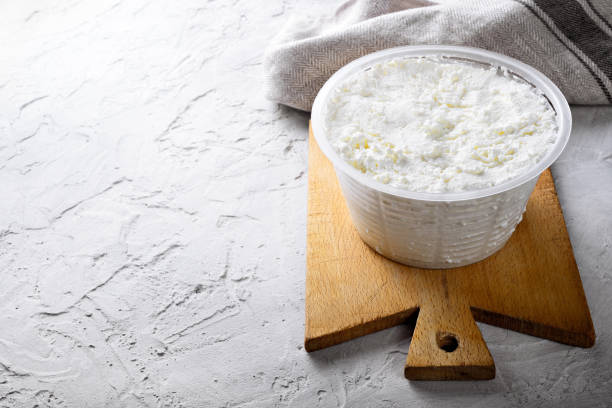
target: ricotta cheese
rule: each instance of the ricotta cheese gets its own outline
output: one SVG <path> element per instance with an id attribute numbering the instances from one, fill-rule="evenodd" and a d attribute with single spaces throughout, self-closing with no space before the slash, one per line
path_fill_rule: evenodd
<path id="1" fill-rule="evenodd" d="M 545 96 L 536 88 L 501 68 L 488 66 L 441 57 L 423 57 L 386 60 L 354 74 L 330 93 L 325 119 L 328 137 L 333 147 L 343 159 L 357 169 L 380 182 L 414 192 L 455 192 L 487 188 L 517 177 L 541 160 L 556 141 L 558 128 L 555 113 Z"/>

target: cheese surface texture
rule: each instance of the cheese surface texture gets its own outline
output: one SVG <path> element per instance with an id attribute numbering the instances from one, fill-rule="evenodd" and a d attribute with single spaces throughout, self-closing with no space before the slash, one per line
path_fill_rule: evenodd
<path id="1" fill-rule="evenodd" d="M 523 80 L 515 78 L 503 69 L 440 57 L 422 57 L 387 60 L 352 75 L 331 92 L 325 113 L 325 124 L 329 141 L 338 154 L 353 167 L 380 182 L 414 192 L 456 192 L 481 189 L 496 185 L 521 175 L 543 158 L 556 141 L 558 127 L 554 110 L 541 92 Z"/>

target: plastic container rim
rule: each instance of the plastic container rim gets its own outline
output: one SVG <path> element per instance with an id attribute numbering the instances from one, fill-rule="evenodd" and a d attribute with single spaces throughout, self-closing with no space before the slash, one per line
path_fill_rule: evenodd
<path id="1" fill-rule="evenodd" d="M 568 142 L 572 125 L 571 112 L 566 99 L 556 85 L 543 74 L 534 68 L 513 58 L 497 53 L 473 47 L 437 45 L 426 45 L 424 46 L 403 46 L 391 48 L 368 54 L 349 63 L 338 70 L 327 80 L 317 95 L 312 108 L 311 123 L 315 139 L 323 153 L 331 162 L 336 170 L 340 170 L 360 183 L 372 189 L 398 197 L 417 200 L 432 201 L 458 201 L 482 198 L 511 190 L 537 177 L 545 170 L 560 156 Z M 506 68 L 509 72 L 517 75 L 543 92 L 556 112 L 558 131 L 556 143 L 540 161 L 520 175 L 497 185 L 482 189 L 466 191 L 433 193 L 411 191 L 395 187 L 379 182 L 355 169 L 338 155 L 328 140 L 323 116 L 329 94 L 343 81 L 351 75 L 367 68 L 380 61 L 395 58 L 433 56 L 456 57 Z"/>

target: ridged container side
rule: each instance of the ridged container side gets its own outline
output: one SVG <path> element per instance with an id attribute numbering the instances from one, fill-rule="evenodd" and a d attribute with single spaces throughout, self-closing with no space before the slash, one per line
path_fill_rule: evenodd
<path id="1" fill-rule="evenodd" d="M 482 198 L 455 202 L 439 201 L 431 202 L 395 196 L 371 189 L 355 180 L 345 173 L 337 170 L 337 176 L 353 222 L 361 237 L 366 243 L 382 255 L 398 262 L 424 268 L 436 269 L 463 266 L 485 258 L 497 251 L 506 243 L 522 218 L 528 198 L 535 187 L 536 179 L 499 194 Z"/>

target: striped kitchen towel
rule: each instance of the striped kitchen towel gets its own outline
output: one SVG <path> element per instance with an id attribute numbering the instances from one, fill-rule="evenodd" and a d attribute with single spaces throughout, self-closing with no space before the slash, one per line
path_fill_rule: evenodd
<path id="1" fill-rule="evenodd" d="M 266 51 L 264 64 L 267 98 L 298 109 L 309 111 L 318 91 L 331 74 L 352 60 L 369 53 L 386 48 L 403 45 L 439 44 L 473 46 L 511 56 L 538 69 L 556 83 L 571 104 L 612 104 L 612 0 L 461 0 L 437 4 L 422 0 L 349 0 L 342 4 L 332 16 L 313 18 L 296 17 L 291 18 Z"/>

